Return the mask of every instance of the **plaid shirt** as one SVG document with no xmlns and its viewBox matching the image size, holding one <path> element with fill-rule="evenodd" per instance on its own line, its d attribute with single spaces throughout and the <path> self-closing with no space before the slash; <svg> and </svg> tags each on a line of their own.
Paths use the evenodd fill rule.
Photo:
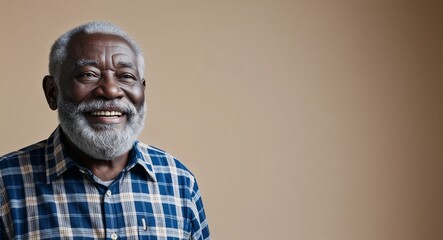
<svg viewBox="0 0 443 240">
<path fill-rule="evenodd" d="M 161 150 L 136 142 L 132 150 L 126 167 L 109 187 L 104 186 L 89 170 L 77 165 L 70 157 L 61 141 L 62 135 L 59 127 L 55 132 L 46 140 L 0 158 L 0 239 L 157 239 L 210 239 L 208 227 L 199 190 L 194 176 L 175 158 Z"/>
</svg>

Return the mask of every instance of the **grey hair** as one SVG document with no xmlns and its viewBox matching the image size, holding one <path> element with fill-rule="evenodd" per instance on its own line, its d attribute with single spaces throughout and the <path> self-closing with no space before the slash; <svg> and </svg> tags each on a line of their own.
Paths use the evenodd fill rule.
<svg viewBox="0 0 443 240">
<path fill-rule="evenodd" d="M 59 37 L 54 43 L 51 48 L 49 59 L 49 74 L 58 82 L 61 76 L 62 66 L 67 56 L 67 47 L 71 39 L 75 34 L 79 33 L 94 34 L 92 33 L 110 34 L 119 36 L 126 40 L 135 53 L 137 61 L 137 67 L 140 77 L 143 78 L 144 74 L 145 66 L 143 53 L 137 43 L 122 30 L 122 29 L 115 25 L 107 22 L 94 21 L 81 25 L 70 30 Z"/>
</svg>

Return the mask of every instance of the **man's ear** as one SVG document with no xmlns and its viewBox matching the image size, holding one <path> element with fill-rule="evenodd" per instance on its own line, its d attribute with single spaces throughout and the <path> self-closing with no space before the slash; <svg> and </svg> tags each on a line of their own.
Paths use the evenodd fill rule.
<svg viewBox="0 0 443 240">
<path fill-rule="evenodd" d="M 146 85 L 146 80 L 144 78 L 140 81 L 142 81 L 142 84 L 145 89 Z"/>
<path fill-rule="evenodd" d="M 57 98 L 58 90 L 56 85 L 55 80 L 52 76 L 46 75 L 43 79 L 43 88 L 45 95 L 47 101 L 49 106 L 52 110 L 56 110 L 57 108 Z"/>
</svg>

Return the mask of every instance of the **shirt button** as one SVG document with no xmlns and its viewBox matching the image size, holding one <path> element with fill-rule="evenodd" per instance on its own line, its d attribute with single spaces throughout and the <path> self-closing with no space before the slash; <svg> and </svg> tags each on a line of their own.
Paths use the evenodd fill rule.
<svg viewBox="0 0 443 240">
<path fill-rule="evenodd" d="M 112 195 L 112 192 L 109 190 L 106 191 L 106 196 L 109 197 Z"/>
<path fill-rule="evenodd" d="M 112 233 L 111 235 L 111 239 L 113 240 L 117 240 L 118 239 L 118 235 L 116 233 Z"/>
</svg>

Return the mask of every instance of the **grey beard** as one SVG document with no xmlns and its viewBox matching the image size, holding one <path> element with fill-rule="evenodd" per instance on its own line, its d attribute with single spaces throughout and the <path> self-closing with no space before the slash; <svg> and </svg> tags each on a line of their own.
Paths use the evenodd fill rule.
<svg viewBox="0 0 443 240">
<path fill-rule="evenodd" d="M 58 102 L 58 116 L 62 130 L 73 144 L 87 155 L 95 159 L 106 160 L 110 160 L 122 155 L 130 150 L 144 126 L 145 110 L 144 104 L 140 109 L 136 109 L 134 105 L 124 100 L 96 100 L 84 102 L 78 104 L 59 97 Z M 116 125 L 108 124 L 95 124 L 93 128 L 86 119 L 85 112 L 89 112 L 108 108 L 115 109 L 126 113 L 127 123 L 122 131 Z"/>
</svg>

